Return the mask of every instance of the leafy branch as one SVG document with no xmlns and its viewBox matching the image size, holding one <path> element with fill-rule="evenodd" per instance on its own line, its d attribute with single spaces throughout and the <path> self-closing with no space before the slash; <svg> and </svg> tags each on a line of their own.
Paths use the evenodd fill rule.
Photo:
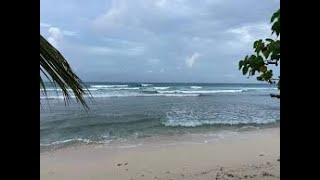
<svg viewBox="0 0 320 180">
<path fill-rule="evenodd" d="M 257 73 L 261 74 L 257 78 L 258 81 L 265 81 L 271 84 L 275 84 L 278 79 L 277 86 L 280 91 L 280 75 L 277 80 L 277 78 L 273 78 L 273 71 L 267 67 L 270 65 L 278 66 L 280 61 L 280 39 L 278 40 L 276 39 L 280 36 L 280 9 L 275 12 L 271 18 L 271 23 L 273 23 L 271 28 L 272 32 L 271 35 L 275 33 L 277 38 L 275 39 L 268 38 L 264 40 L 260 39 L 254 42 L 253 47 L 255 53 L 251 55 L 247 55 L 244 59 L 239 61 L 239 70 L 242 70 L 243 75 L 248 75 L 248 77 L 253 76 Z"/>
</svg>

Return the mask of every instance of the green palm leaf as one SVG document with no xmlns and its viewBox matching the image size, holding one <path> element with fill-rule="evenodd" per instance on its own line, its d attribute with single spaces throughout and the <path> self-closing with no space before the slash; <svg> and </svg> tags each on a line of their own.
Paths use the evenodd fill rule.
<svg viewBox="0 0 320 180">
<path fill-rule="evenodd" d="M 86 87 L 80 78 L 73 72 L 70 66 L 66 60 L 55 47 L 53 47 L 40 33 L 40 71 L 50 82 L 55 88 L 58 86 L 61 88 L 65 103 L 69 103 L 71 98 L 71 93 L 67 90 L 70 89 L 74 95 L 77 101 L 81 103 L 84 107 L 88 108 L 84 96 L 87 93 L 84 91 L 88 89 Z M 40 73 L 40 88 L 42 88 L 46 96 L 46 90 L 44 82 Z"/>
</svg>

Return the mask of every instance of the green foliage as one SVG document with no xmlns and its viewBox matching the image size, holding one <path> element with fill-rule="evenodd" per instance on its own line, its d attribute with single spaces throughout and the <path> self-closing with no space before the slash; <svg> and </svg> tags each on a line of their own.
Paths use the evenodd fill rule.
<svg viewBox="0 0 320 180">
<path fill-rule="evenodd" d="M 59 51 L 55 48 L 44 38 L 40 35 L 40 71 L 50 82 L 56 89 L 57 85 L 61 88 L 64 98 L 66 104 L 70 101 L 70 92 L 67 90 L 70 88 L 75 96 L 77 101 L 81 103 L 84 107 L 88 108 L 88 107 L 84 98 L 85 90 L 85 86 L 81 80 L 72 70 L 65 58 L 61 55 Z M 40 88 L 42 88 L 46 96 L 46 88 L 40 73 Z"/>
<path fill-rule="evenodd" d="M 261 74 L 257 78 L 258 81 L 265 81 L 272 84 L 276 83 L 276 80 L 278 80 L 277 85 L 280 91 L 280 75 L 278 79 L 274 79 L 272 70 L 269 70 L 267 66 L 272 65 L 278 66 L 280 59 L 280 40 L 277 39 L 280 35 L 280 8 L 272 15 L 271 20 L 273 24 L 271 29 L 272 31 L 271 35 L 275 33 L 277 38 L 275 39 L 268 38 L 264 40 L 260 39 L 254 42 L 253 47 L 255 53 L 251 55 L 247 55 L 244 59 L 239 61 L 239 70 L 242 70 L 243 75 L 253 76 L 257 73 Z"/>
</svg>

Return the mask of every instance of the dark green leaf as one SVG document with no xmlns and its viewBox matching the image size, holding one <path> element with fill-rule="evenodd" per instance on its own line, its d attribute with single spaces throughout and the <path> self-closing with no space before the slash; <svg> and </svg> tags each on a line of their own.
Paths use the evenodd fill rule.
<svg viewBox="0 0 320 180">
<path fill-rule="evenodd" d="M 271 43 L 275 42 L 274 41 L 273 39 L 268 38 L 265 40 Z"/>
<path fill-rule="evenodd" d="M 275 19 L 280 17 L 280 9 L 276 11 L 271 18 L 271 22 L 273 22 Z"/>
<path fill-rule="evenodd" d="M 245 75 L 248 71 L 249 67 L 248 66 L 244 66 L 246 67 L 243 67 L 242 72 L 243 70 L 243 75 Z"/>
<path fill-rule="evenodd" d="M 278 54 L 272 54 L 271 57 L 272 60 L 279 60 L 280 59 L 280 55 Z"/>
<path fill-rule="evenodd" d="M 239 63 L 239 70 L 240 70 L 243 64 L 243 60 L 240 60 Z"/>
<path fill-rule="evenodd" d="M 262 72 L 265 73 L 267 71 L 267 67 L 266 66 L 262 66 L 258 69 Z"/>
<path fill-rule="evenodd" d="M 278 21 L 274 23 L 272 27 L 272 31 L 276 33 L 277 36 L 279 36 L 280 32 L 280 21 Z"/>
</svg>

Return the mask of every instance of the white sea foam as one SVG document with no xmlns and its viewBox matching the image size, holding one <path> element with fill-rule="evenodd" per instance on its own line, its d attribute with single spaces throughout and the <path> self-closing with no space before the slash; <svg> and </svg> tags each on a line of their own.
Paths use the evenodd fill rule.
<svg viewBox="0 0 320 180">
<path fill-rule="evenodd" d="M 112 97 L 142 97 L 159 96 L 178 97 L 199 96 L 203 96 L 220 93 L 240 93 L 249 91 L 272 90 L 276 90 L 276 88 L 254 87 L 234 89 L 222 89 L 204 90 L 200 89 L 200 86 L 189 86 L 193 89 L 186 90 L 188 89 L 178 90 L 167 90 L 171 87 L 149 87 L 145 88 L 137 87 L 130 87 L 127 85 L 121 84 L 116 85 L 91 85 L 89 89 L 88 89 L 91 93 L 91 97 L 97 98 Z M 62 91 L 61 89 L 47 88 L 47 96 L 43 96 L 40 92 L 40 99 L 63 99 Z M 71 93 L 71 97 L 74 98 L 73 94 Z M 73 90 L 69 89 L 70 93 Z M 58 93 L 53 93 L 54 90 Z M 146 85 L 152 85 L 150 84 L 143 84 Z M 89 97 L 87 94 L 85 97 Z M 40 91 L 42 90 L 44 89 L 40 89 Z"/>
<path fill-rule="evenodd" d="M 251 121 L 240 120 L 226 121 L 222 121 L 216 120 L 212 121 L 206 120 L 201 121 L 199 120 L 190 120 L 186 121 L 175 119 L 170 119 L 161 123 L 166 126 L 170 126 L 177 127 L 175 126 L 190 127 L 194 127 L 204 125 L 229 125 L 248 124 L 266 124 L 274 122 L 276 122 L 276 120 L 272 119 L 267 120 Z"/>
<path fill-rule="evenodd" d="M 112 88 L 115 90 L 138 90 L 141 88 L 137 87 L 121 87 L 117 88 Z"/>
<path fill-rule="evenodd" d="M 58 141 L 56 141 L 50 144 L 41 144 L 39 145 L 44 146 L 57 145 L 64 144 L 74 142 L 90 143 L 92 143 L 92 141 L 88 139 L 76 138 L 74 139 L 70 139 Z"/>
<path fill-rule="evenodd" d="M 134 148 L 142 145 L 144 144 L 140 143 L 138 144 L 134 144 L 136 145 L 131 144 L 130 146 L 130 144 L 126 145 L 122 145 L 117 147 L 123 149 Z"/>
<path fill-rule="evenodd" d="M 62 96 L 57 95 L 59 96 L 40 96 L 40 99 L 48 99 L 46 100 L 55 99 L 63 99 L 65 98 L 61 95 Z"/>
<path fill-rule="evenodd" d="M 54 89 L 56 88 L 47 88 L 46 91 L 61 91 L 59 92 L 64 91 L 62 89 L 58 88 Z M 90 88 L 86 89 L 83 90 L 87 91 L 85 90 L 94 91 L 99 90 L 96 88 Z M 68 88 L 67 91 L 72 91 L 72 89 Z M 40 89 L 40 91 L 44 91 L 44 89 Z"/>
<path fill-rule="evenodd" d="M 45 90 L 48 91 L 64 91 L 62 89 L 58 88 L 46 88 Z M 68 89 L 70 88 L 66 89 L 68 91 L 72 91 L 72 89 Z M 45 91 L 43 90 L 45 89 L 40 89 L 40 91 Z"/>
<path fill-rule="evenodd" d="M 189 88 L 194 89 L 201 89 L 203 87 L 199 86 L 192 86 Z"/>
<path fill-rule="evenodd" d="M 171 87 L 153 87 L 157 90 L 162 90 L 169 89 Z"/>
<path fill-rule="evenodd" d="M 95 98 L 108 98 L 125 97 L 153 97 L 157 96 L 174 97 L 190 97 L 199 96 L 199 94 L 142 94 L 136 93 L 134 94 L 92 94 L 92 97 Z M 63 99 L 65 98 L 61 95 L 57 95 L 55 96 L 41 96 L 40 99 L 49 99 L 47 100 L 54 99 Z M 70 96 L 71 98 L 75 98 L 75 96 Z M 84 96 L 87 97 L 89 96 Z"/>
<path fill-rule="evenodd" d="M 263 88 L 257 87 L 255 88 L 244 88 L 241 90 L 245 91 L 249 91 L 262 90 L 279 90 L 276 88 Z"/>
<path fill-rule="evenodd" d="M 97 88 L 115 88 L 128 87 L 128 85 L 90 85 L 90 87 Z"/>
<path fill-rule="evenodd" d="M 182 97 L 195 96 L 199 96 L 199 94 L 140 94 L 136 93 L 138 94 L 106 94 L 94 95 L 92 96 L 98 98 L 111 97 L 109 98 L 114 97 L 150 97 L 159 96 L 176 97 Z"/>
<path fill-rule="evenodd" d="M 242 90 L 236 89 L 238 90 L 203 90 L 191 91 L 183 90 L 167 91 L 157 91 L 162 94 L 171 93 L 175 93 L 190 94 L 205 94 L 220 93 L 232 93 L 243 92 L 243 90 Z"/>
<path fill-rule="evenodd" d="M 154 84 L 141 84 L 142 87 L 152 86 Z"/>
</svg>

